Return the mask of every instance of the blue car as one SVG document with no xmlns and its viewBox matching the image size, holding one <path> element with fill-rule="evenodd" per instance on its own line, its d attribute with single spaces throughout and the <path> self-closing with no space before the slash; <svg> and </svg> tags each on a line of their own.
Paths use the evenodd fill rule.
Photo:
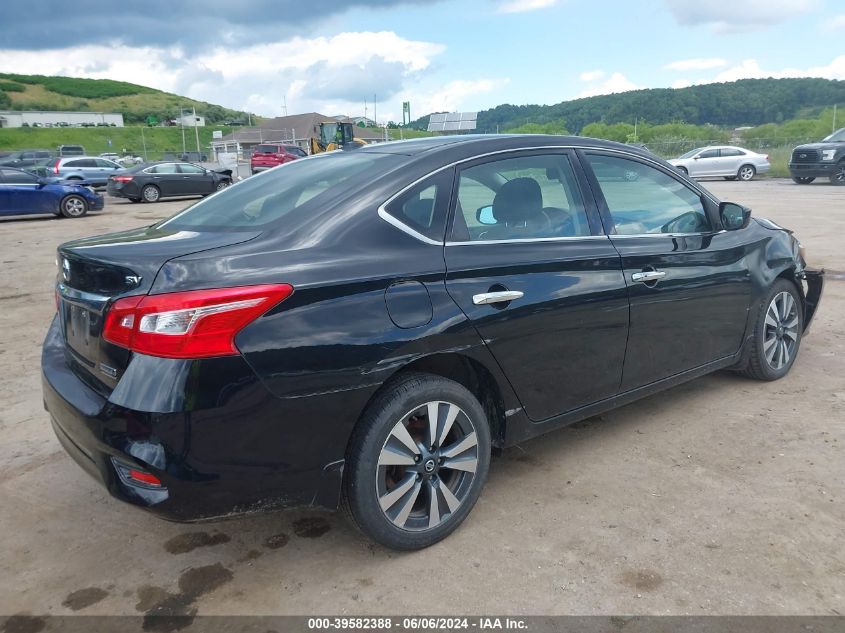
<svg viewBox="0 0 845 633">
<path fill-rule="evenodd" d="M 101 210 L 105 204 L 102 196 L 79 184 L 67 184 L 51 183 L 26 171 L 7 167 L 0 167 L 0 216 L 31 214 L 53 214 L 73 218 L 84 216 L 90 210 Z"/>
</svg>

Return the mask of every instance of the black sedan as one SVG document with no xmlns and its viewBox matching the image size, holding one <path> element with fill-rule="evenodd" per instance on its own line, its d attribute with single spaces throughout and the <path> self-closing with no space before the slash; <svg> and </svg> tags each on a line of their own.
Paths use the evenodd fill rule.
<svg viewBox="0 0 845 633">
<path fill-rule="evenodd" d="M 431 545 L 451 533 L 471 511 L 486 480 L 492 449 L 502 448 L 726 367 L 760 380 L 778 380 L 790 370 L 821 298 L 824 273 L 807 267 L 799 241 L 786 230 L 731 202 L 723 202 L 650 153 L 618 144 L 571 137 L 463 136 L 393 143 L 301 159 L 256 176 L 148 228 L 69 242 L 59 247 L 58 312 L 45 340 L 42 359 L 44 398 L 57 436 L 73 458 L 117 497 L 170 519 L 190 520 L 297 505 L 346 506 L 354 522 L 370 537 L 392 548 L 413 549 Z"/>
<path fill-rule="evenodd" d="M 127 198 L 133 202 L 158 202 L 161 198 L 197 195 L 204 196 L 223 189 L 232 184 L 232 170 L 210 170 L 191 163 L 164 161 L 150 163 L 119 171 L 108 178 L 107 191 L 110 196 Z"/>
</svg>

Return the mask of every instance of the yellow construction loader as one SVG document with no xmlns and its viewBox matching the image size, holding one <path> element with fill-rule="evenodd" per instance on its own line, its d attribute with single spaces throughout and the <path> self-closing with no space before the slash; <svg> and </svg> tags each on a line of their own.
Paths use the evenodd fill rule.
<svg viewBox="0 0 845 633">
<path fill-rule="evenodd" d="M 310 140 L 310 154 L 316 154 L 339 149 L 344 150 L 348 150 L 360 148 L 367 144 L 364 140 L 354 136 L 354 126 L 350 123 L 333 122 L 329 123 L 320 123 L 320 138 L 312 137 Z"/>
</svg>

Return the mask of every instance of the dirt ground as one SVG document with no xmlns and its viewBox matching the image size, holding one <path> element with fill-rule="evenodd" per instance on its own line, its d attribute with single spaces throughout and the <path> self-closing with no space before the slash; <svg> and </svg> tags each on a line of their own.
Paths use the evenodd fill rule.
<svg viewBox="0 0 845 633">
<path fill-rule="evenodd" d="M 338 516 L 308 509 L 199 525 L 170 524 L 112 499 L 63 452 L 54 436 L 42 406 L 39 369 L 40 344 L 53 314 L 54 250 L 64 240 L 146 224 L 182 208 L 184 201 L 141 206 L 110 199 L 105 211 L 79 220 L 37 219 L 0 220 L 0 559 L 0 614 L 142 614 L 165 610 L 220 614 L 845 614 L 845 247 L 845 189 L 825 184 L 798 186 L 788 181 L 762 180 L 749 183 L 714 181 L 705 184 L 722 198 L 751 205 L 755 213 L 794 229 L 807 249 L 810 263 L 829 269 L 822 305 L 790 376 L 775 383 L 757 383 L 723 371 L 517 447 L 494 459 L 490 479 L 478 505 L 458 532 L 438 545 L 419 553 L 397 554 L 364 541 Z"/>
</svg>

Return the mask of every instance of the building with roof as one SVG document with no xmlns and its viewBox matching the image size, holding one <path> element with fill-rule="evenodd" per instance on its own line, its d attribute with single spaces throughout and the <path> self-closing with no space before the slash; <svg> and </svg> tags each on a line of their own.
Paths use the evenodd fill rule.
<svg viewBox="0 0 845 633">
<path fill-rule="evenodd" d="M 356 119 L 344 117 L 340 119 L 315 112 L 273 118 L 265 120 L 256 126 L 244 127 L 211 142 L 212 153 L 219 159 L 220 154 L 235 154 L 241 159 L 247 159 L 256 145 L 269 142 L 283 142 L 297 145 L 307 152 L 310 148 L 310 139 L 320 135 L 319 123 L 351 122 L 355 124 Z M 391 139 L 385 137 L 385 132 L 356 127 L 355 136 L 370 142 L 377 142 Z"/>
<path fill-rule="evenodd" d="M 119 113 L 92 112 L 84 111 L 79 112 L 67 111 L 0 111 L 0 128 L 39 127 L 90 127 L 97 126 L 124 127 L 123 115 Z"/>
</svg>

